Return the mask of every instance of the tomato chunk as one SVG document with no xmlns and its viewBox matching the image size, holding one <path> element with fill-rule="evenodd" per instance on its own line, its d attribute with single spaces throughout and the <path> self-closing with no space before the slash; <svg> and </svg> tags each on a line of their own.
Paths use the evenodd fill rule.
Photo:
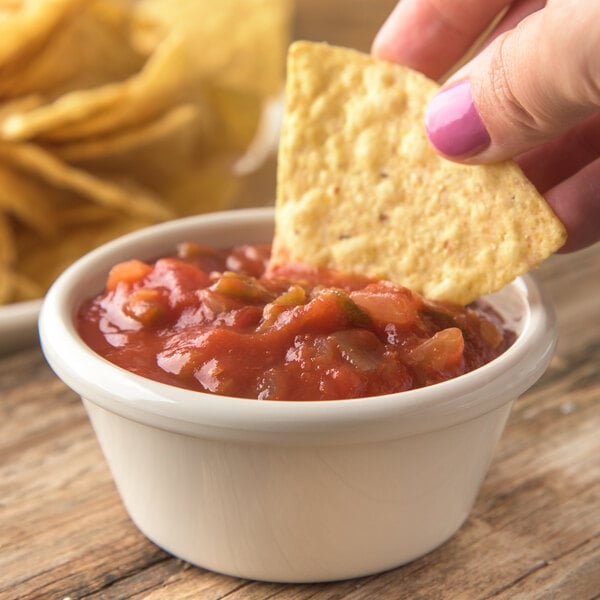
<svg viewBox="0 0 600 600">
<path fill-rule="evenodd" d="M 106 285 L 106 290 L 114 290 L 120 282 L 129 284 L 143 280 L 143 278 L 153 271 L 153 267 L 137 259 L 133 259 L 128 261 L 117 264 L 110 270 Z"/>
<path fill-rule="evenodd" d="M 422 342 L 410 351 L 409 356 L 412 363 L 418 365 L 423 369 L 440 372 L 449 370 L 457 365 L 461 359 L 464 349 L 464 340 L 463 335 L 460 329 L 456 327 L 452 327 L 437 332 L 430 338 Z"/>
<path fill-rule="evenodd" d="M 355 291 L 350 294 L 351 299 L 360 307 L 369 314 L 372 319 L 380 323 L 391 323 L 402 326 L 406 326 L 415 323 L 419 307 L 413 294 L 407 289 L 396 286 L 387 282 L 382 282 L 366 286 L 364 289 Z"/>
</svg>

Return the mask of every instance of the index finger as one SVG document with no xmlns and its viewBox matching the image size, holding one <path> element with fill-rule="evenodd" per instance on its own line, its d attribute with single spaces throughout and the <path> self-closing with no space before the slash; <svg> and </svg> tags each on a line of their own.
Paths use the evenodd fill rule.
<svg viewBox="0 0 600 600">
<path fill-rule="evenodd" d="M 463 0 L 400 0 L 376 36 L 372 48 L 372 53 L 375 57 L 399 63 L 420 71 L 433 79 L 438 79 L 451 69 L 465 54 L 477 39 L 503 10 L 514 0 L 487 0 L 483 1 Z"/>
</svg>

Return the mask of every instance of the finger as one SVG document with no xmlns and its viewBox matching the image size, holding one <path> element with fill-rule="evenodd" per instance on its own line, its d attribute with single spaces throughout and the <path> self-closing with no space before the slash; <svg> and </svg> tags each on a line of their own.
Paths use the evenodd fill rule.
<svg viewBox="0 0 600 600">
<path fill-rule="evenodd" d="M 549 190 L 544 196 L 566 228 L 568 236 L 565 245 L 560 249 L 561 253 L 579 250 L 600 240 L 600 159 L 596 159 L 573 176 Z"/>
<path fill-rule="evenodd" d="M 594 24 L 600 17 L 600 3 L 588 3 L 584 11 L 573 10 L 574 0 L 565 0 L 531 14 L 515 28 L 501 35 L 457 74 L 459 82 L 444 89 L 432 100 L 428 108 L 426 124 L 431 142 L 443 155 L 465 162 L 493 162 L 520 154 L 537 145 L 554 138 L 596 112 L 600 106 L 600 55 L 597 51 L 598 35 Z M 564 26 L 568 17 L 569 27 Z"/>
<path fill-rule="evenodd" d="M 542 194 L 575 174 L 600 156 L 600 112 L 593 117 L 556 139 L 535 148 L 519 156 L 515 159 L 525 174 Z"/>
<path fill-rule="evenodd" d="M 541 9 L 547 4 L 546 0 L 517 0 L 511 5 L 482 45 L 481 49 L 487 47 L 491 42 L 502 34 L 514 28 L 528 16 Z"/>
<path fill-rule="evenodd" d="M 510 4 L 512 0 L 487 0 L 483 1 L 463 0 L 401 0 L 392 12 L 378 33 L 373 43 L 372 52 L 376 57 L 406 65 L 422 72 L 434 79 L 440 78 L 462 57 L 485 29 L 504 8 Z"/>
</svg>

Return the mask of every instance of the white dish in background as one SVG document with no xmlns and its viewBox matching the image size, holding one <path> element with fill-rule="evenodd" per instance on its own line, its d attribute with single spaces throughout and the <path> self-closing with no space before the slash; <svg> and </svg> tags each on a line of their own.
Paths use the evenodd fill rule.
<svg viewBox="0 0 600 600">
<path fill-rule="evenodd" d="M 38 343 L 37 321 L 42 302 L 41 300 L 34 300 L 30 301 L 22 302 L 0 306 L 0 357 L 28 347 L 32 347 Z"/>
</svg>

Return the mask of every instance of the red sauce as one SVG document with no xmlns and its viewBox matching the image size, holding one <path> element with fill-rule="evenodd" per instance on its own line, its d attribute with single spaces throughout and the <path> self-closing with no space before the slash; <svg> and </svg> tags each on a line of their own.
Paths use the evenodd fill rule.
<svg viewBox="0 0 600 600">
<path fill-rule="evenodd" d="M 291 266 L 265 276 L 270 246 L 238 246 L 223 252 L 197 244 L 184 243 L 177 248 L 177 254 L 149 264 L 134 260 L 116 265 L 109 275 L 105 292 L 83 304 L 76 319 L 81 337 L 98 353 L 115 364 L 150 379 L 185 388 L 231 396 L 269 400 L 316 400 L 353 398 L 397 392 L 435 384 L 475 369 L 503 353 L 515 339 L 491 308 L 476 304 L 466 308 L 446 303 L 429 301 L 405 288 L 388 282 Z"/>
</svg>

